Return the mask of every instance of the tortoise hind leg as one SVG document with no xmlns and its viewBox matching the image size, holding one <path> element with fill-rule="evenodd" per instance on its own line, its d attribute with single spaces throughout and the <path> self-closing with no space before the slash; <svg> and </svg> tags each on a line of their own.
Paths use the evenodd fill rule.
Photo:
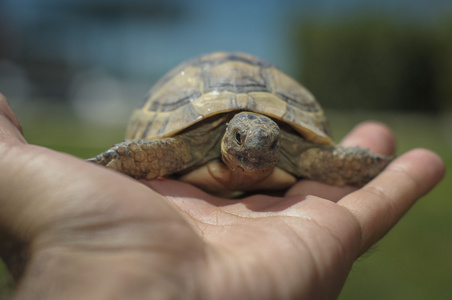
<svg viewBox="0 0 452 300">
<path fill-rule="evenodd" d="M 181 137 L 173 137 L 171 138 L 165 138 L 157 140 L 144 140 L 136 139 L 126 140 L 121 143 L 117 144 L 110 149 L 100 154 L 97 157 L 87 160 L 108 167 L 136 178 L 142 178 L 151 179 L 172 174 L 180 171 L 186 168 L 193 160 L 187 144 Z"/>
</svg>

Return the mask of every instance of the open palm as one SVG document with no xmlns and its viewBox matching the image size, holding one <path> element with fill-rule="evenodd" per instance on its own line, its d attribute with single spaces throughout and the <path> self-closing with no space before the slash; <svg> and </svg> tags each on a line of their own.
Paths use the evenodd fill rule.
<svg viewBox="0 0 452 300">
<path fill-rule="evenodd" d="M 190 185 L 170 180 L 137 181 L 115 172 L 51 150 L 27 144 L 21 135 L 17 120 L 4 99 L 0 97 L 0 222 L 1 254 L 11 271 L 20 281 L 16 294 L 17 299 L 141 299 L 152 298 L 278 299 L 290 298 L 329 299 L 337 296 L 355 259 L 383 236 L 401 217 L 416 200 L 434 186 L 443 176 L 444 168 L 440 159 L 434 154 L 425 150 L 414 150 L 398 158 L 377 178 L 359 190 L 349 187 L 333 187 L 310 181 L 301 181 L 281 197 L 254 195 L 238 201 L 214 197 Z M 343 144 L 363 146 L 382 154 L 391 154 L 394 150 L 392 134 L 382 125 L 367 123 L 358 127 L 344 140 Z"/>
</svg>

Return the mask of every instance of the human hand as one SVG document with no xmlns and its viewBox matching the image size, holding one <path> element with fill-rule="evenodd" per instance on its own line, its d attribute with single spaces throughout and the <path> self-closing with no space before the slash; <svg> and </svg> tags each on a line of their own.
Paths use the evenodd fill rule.
<svg viewBox="0 0 452 300">
<path fill-rule="evenodd" d="M 334 187 L 306 180 L 300 181 L 282 197 L 255 195 L 238 201 L 218 198 L 185 183 L 169 180 L 137 181 L 118 173 L 86 162 L 71 156 L 26 143 L 21 133 L 19 123 L 4 98 L 0 96 L 0 219 L 1 255 L 19 282 L 16 299 L 80 299 L 215 298 L 276 299 L 293 298 L 328 299 L 337 297 L 355 259 L 382 237 L 402 216 L 416 200 L 430 190 L 444 175 L 444 165 L 436 155 L 426 150 L 414 150 L 396 159 L 375 179 L 359 190 L 352 187 Z M 393 136 L 383 125 L 367 122 L 353 130 L 344 140 L 343 145 L 369 147 L 374 152 L 389 155 L 394 151 Z"/>
</svg>

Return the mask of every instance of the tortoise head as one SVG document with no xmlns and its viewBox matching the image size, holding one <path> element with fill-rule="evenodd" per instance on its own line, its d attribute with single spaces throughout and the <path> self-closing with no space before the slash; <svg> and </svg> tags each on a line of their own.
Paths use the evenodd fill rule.
<svg viewBox="0 0 452 300">
<path fill-rule="evenodd" d="M 280 127 L 271 119 L 263 115 L 249 112 L 242 112 L 235 115 L 228 123 L 225 134 L 222 140 L 221 147 L 222 159 L 232 172 L 240 169 L 247 173 L 272 170 L 278 159 L 280 144 Z"/>
</svg>

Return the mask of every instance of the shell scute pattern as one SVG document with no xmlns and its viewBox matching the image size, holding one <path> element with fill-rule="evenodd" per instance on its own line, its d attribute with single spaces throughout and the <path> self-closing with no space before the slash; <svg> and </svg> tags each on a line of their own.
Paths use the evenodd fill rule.
<svg viewBox="0 0 452 300">
<path fill-rule="evenodd" d="M 206 93 L 215 91 L 219 92 L 223 91 L 227 91 L 235 93 L 264 92 L 269 92 L 264 78 L 261 73 L 261 67 L 238 61 L 234 61 L 227 64 L 224 64 L 213 66 L 209 72 L 204 73 L 205 91 Z M 228 73 L 228 77 L 224 75 Z"/>
<path fill-rule="evenodd" d="M 178 132 L 208 117 L 224 112 L 246 110 L 264 114 L 289 124 L 309 141 L 325 144 L 332 144 L 325 118 L 322 110 L 310 93 L 293 79 L 286 75 L 271 64 L 249 55 L 238 53 L 223 53 L 219 52 L 197 58 L 183 64 L 171 71 L 165 76 L 152 88 L 144 105 L 135 110 L 126 133 L 126 138 L 140 138 L 151 139 L 174 135 Z"/>
</svg>

